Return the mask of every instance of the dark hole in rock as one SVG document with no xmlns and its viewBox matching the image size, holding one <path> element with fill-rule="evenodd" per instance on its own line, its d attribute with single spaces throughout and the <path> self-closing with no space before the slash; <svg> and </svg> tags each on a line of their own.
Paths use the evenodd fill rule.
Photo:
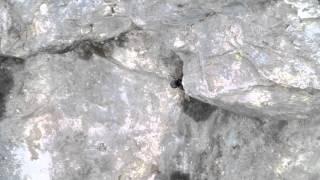
<svg viewBox="0 0 320 180">
<path fill-rule="evenodd" d="M 171 81 L 170 84 L 171 88 L 179 88 L 183 90 L 182 79 L 175 79 Z"/>
<path fill-rule="evenodd" d="M 75 52 L 77 53 L 79 58 L 86 60 L 88 60 L 92 57 L 93 53 L 92 50 L 92 46 L 90 42 L 88 41 L 82 41 L 84 42 L 80 42 L 80 44 L 75 48 Z"/>
<path fill-rule="evenodd" d="M 114 7 L 111 7 L 111 13 L 114 14 L 115 12 Z"/>
<path fill-rule="evenodd" d="M 126 34 L 124 33 L 121 34 L 115 38 L 115 44 L 119 47 L 125 47 L 128 41 L 128 38 Z"/>
<path fill-rule="evenodd" d="M 171 79 L 170 83 L 171 88 L 178 88 L 182 90 L 184 90 L 182 82 L 183 76 L 183 62 L 177 54 L 173 52 L 171 52 L 170 56 L 162 59 L 165 65 L 166 66 L 170 69 L 171 73 L 172 81 Z"/>
<path fill-rule="evenodd" d="M 177 7 L 179 8 L 183 8 L 185 6 L 182 4 L 178 4 Z"/>
<path fill-rule="evenodd" d="M 173 172 L 170 176 L 170 180 L 190 180 L 190 178 L 189 174 L 184 173 L 177 171 Z"/>
<path fill-rule="evenodd" d="M 108 52 L 109 48 L 108 50 L 105 50 L 103 45 L 97 43 L 95 44 L 96 43 L 92 44 L 92 49 L 94 53 L 95 54 L 101 57 L 106 57 L 106 53 L 104 52 Z"/>
<path fill-rule="evenodd" d="M 190 98 L 188 101 L 187 99 L 183 100 L 182 104 L 183 112 L 193 119 L 197 122 L 199 122 L 207 120 L 210 116 L 217 108 L 217 107 L 201 101 L 197 99 L 190 97 Z"/>
</svg>

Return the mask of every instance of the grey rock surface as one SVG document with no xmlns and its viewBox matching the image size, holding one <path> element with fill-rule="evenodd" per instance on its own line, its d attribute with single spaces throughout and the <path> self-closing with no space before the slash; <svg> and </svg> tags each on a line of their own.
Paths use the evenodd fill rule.
<svg viewBox="0 0 320 180">
<path fill-rule="evenodd" d="M 217 8 L 215 16 L 192 26 L 193 44 L 187 43 L 189 53 L 194 55 L 185 57 L 184 78 L 184 85 L 186 92 L 190 95 L 232 111 L 250 116 L 289 120 L 294 119 L 306 119 L 317 118 L 319 102 L 319 31 L 320 24 L 317 20 L 320 16 L 320 6 L 318 1 L 249 1 L 229 2 L 222 3 Z"/>
<path fill-rule="evenodd" d="M 170 102 L 168 98 L 163 100 L 160 96 L 169 97 L 173 99 L 177 98 L 177 93 L 170 88 L 164 80 L 156 76 L 152 77 L 140 73 L 136 73 L 115 64 L 111 61 L 94 56 L 88 61 L 80 60 L 68 53 L 61 55 L 53 55 L 49 57 L 45 55 L 36 56 L 27 61 L 24 68 L 25 79 L 18 91 L 11 95 L 16 97 L 8 101 L 7 108 L 7 114 L 12 114 L 12 117 L 7 117 L 1 124 L 1 130 L 10 127 L 5 134 L 10 137 L 16 147 L 10 152 L 15 159 L 14 164 L 20 167 L 18 171 L 22 178 L 37 179 L 114 179 L 123 178 L 144 179 L 157 163 L 160 151 L 159 140 L 170 124 L 167 119 L 169 112 L 175 101 Z M 12 169 L 2 178 L 9 177 L 15 169 Z"/>
<path fill-rule="evenodd" d="M 319 70 L 320 6 L 317 0 L 166 0 L 0 0 L 0 180 L 240 180 L 267 180 L 271 179 L 314 180 L 320 179 L 319 149 L 320 143 L 318 108 L 320 82 Z"/>
<path fill-rule="evenodd" d="M 319 143 L 317 130 L 319 126 L 318 122 L 302 121 L 293 120 L 289 121 L 281 120 L 265 120 L 249 118 L 231 113 L 217 108 L 208 104 L 192 99 L 185 107 L 183 112 L 177 120 L 178 128 L 165 142 L 166 151 L 163 152 L 160 165 L 161 172 L 168 172 L 163 174 L 160 179 L 188 179 L 205 180 L 203 179 L 218 180 L 257 179 L 319 179 L 319 152 L 318 154 Z M 202 113 L 211 112 L 207 118 L 201 118 L 188 115 L 188 113 Z M 202 107 L 201 109 L 193 107 Z"/>
</svg>

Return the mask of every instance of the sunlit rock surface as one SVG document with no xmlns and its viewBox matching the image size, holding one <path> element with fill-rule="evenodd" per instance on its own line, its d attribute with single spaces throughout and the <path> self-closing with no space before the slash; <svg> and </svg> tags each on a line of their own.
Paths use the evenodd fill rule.
<svg viewBox="0 0 320 180">
<path fill-rule="evenodd" d="M 320 82 L 319 70 L 320 6 L 318 0 L 227 0 L 141 0 L 137 1 L 123 0 L 0 0 L 0 180 L 209 180 L 268 179 L 313 180 L 320 179 L 319 150 L 320 146 L 319 95 Z"/>
</svg>

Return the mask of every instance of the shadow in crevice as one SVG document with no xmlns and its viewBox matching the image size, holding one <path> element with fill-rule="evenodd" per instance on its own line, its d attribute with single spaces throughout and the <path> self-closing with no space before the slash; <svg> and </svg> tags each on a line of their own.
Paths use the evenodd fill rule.
<svg viewBox="0 0 320 180">
<path fill-rule="evenodd" d="M 12 57 L 6 56 L 0 56 L 0 121 L 2 120 L 6 110 L 6 99 L 12 88 L 13 88 L 14 82 L 13 74 L 12 70 L 13 68 L 12 67 L 18 64 L 24 64 L 24 60 L 19 58 Z"/>
<path fill-rule="evenodd" d="M 183 76 L 183 62 L 179 55 L 173 51 L 170 52 L 170 53 L 165 56 L 161 58 L 163 64 L 167 69 L 169 73 L 171 78 L 170 83 L 171 88 L 178 88 L 182 90 L 183 90 L 183 86 L 182 82 Z"/>
<path fill-rule="evenodd" d="M 207 120 L 214 111 L 217 110 L 217 107 L 201 101 L 197 99 L 190 97 L 189 100 L 185 99 L 182 103 L 183 112 L 197 122 L 199 122 Z"/>
<path fill-rule="evenodd" d="M 75 45 L 74 49 L 73 49 L 80 59 L 87 60 L 91 59 L 93 55 L 94 54 L 95 54 L 103 58 L 110 56 L 111 52 L 112 53 L 114 46 L 111 42 L 98 42 L 90 41 L 86 40 L 88 41 L 83 41 L 77 42 L 79 43 Z"/>
<path fill-rule="evenodd" d="M 173 171 L 175 172 L 171 173 L 170 178 L 170 180 L 190 180 L 190 175 L 188 174 L 177 171 Z"/>
</svg>

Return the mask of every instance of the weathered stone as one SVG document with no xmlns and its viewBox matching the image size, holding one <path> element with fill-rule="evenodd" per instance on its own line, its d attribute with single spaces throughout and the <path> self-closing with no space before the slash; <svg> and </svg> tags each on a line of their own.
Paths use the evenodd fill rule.
<svg viewBox="0 0 320 180">
<path fill-rule="evenodd" d="M 157 0 L 4 0 L 0 2 L 0 180 L 72 180 L 76 179 L 95 180 L 189 180 L 288 179 L 296 180 L 307 179 L 314 180 L 319 179 L 319 121 L 318 114 L 320 78 L 318 65 L 319 55 L 319 2 L 314 0 Z"/>
<path fill-rule="evenodd" d="M 319 148 L 319 139 L 317 134 L 319 127 L 318 122 L 290 120 L 291 121 L 279 120 L 272 120 L 254 119 L 241 116 L 219 109 L 215 109 L 214 106 L 206 110 L 197 108 L 189 109 L 185 109 L 176 122 L 177 129 L 166 137 L 162 145 L 165 149 L 160 162 L 160 171 L 164 173 L 157 177 L 161 180 L 172 179 L 180 179 L 197 179 L 202 180 L 206 179 L 219 180 L 258 179 L 319 179 L 319 166 L 317 149 Z M 205 113 L 210 115 L 200 121 L 195 121 L 193 117 L 187 114 Z M 191 107 L 194 105 L 207 107 L 205 103 L 201 105 L 193 100 L 186 102 Z"/>
<path fill-rule="evenodd" d="M 7 16 L 9 19 L 4 23 L 3 34 L 9 34 L 6 36 L 2 36 L 3 42 L 1 50 L 2 54 L 11 55 L 18 57 L 27 57 L 42 52 L 60 52 L 80 41 L 86 40 L 97 41 L 103 41 L 117 36 L 131 29 L 132 27 L 131 21 L 128 17 L 122 16 L 115 12 L 111 11 L 112 4 L 101 1 L 87 1 L 12 1 L 8 3 L 4 3 L 0 4 L 4 10 L 8 10 L 3 12 L 3 16 Z M 19 34 L 16 35 L 18 40 L 12 42 L 10 34 L 15 32 Z M 20 20 L 15 23 L 14 19 Z"/>
<path fill-rule="evenodd" d="M 178 92 L 170 88 L 166 79 L 155 76 L 147 76 L 142 71 L 135 72 L 122 66 L 115 65 L 112 60 L 94 55 L 88 61 L 77 58 L 71 53 L 61 55 L 39 55 L 29 59 L 25 65 L 25 78 L 15 81 L 21 81 L 22 87 L 11 93 L 14 98 L 10 99 L 7 104 L 7 117 L 1 124 L 1 129 L 8 126 L 10 133 L 2 135 L 2 139 L 10 138 L 15 147 L 10 152 L 14 158 L 12 162 L 20 173 L 22 179 L 26 178 L 35 179 L 112 179 L 125 178 L 142 179 L 155 173 L 151 167 L 156 166 L 159 160 L 161 139 L 170 127 L 169 117 L 171 109 L 177 104 Z M 1 174 L 2 178 L 11 177 L 10 174 Z"/>
<path fill-rule="evenodd" d="M 194 43 L 186 42 L 189 55 L 183 55 L 185 63 L 183 84 L 187 94 L 232 111 L 256 117 L 271 117 L 275 119 L 310 119 L 318 116 L 320 78 L 319 63 L 320 56 L 319 51 L 319 29 L 320 25 L 317 19 L 320 15 L 320 8 L 317 1 L 290 2 L 286 1 L 243 1 L 237 2 L 220 3 L 225 5 L 216 15 L 202 22 L 195 24 L 191 30 Z"/>
</svg>

